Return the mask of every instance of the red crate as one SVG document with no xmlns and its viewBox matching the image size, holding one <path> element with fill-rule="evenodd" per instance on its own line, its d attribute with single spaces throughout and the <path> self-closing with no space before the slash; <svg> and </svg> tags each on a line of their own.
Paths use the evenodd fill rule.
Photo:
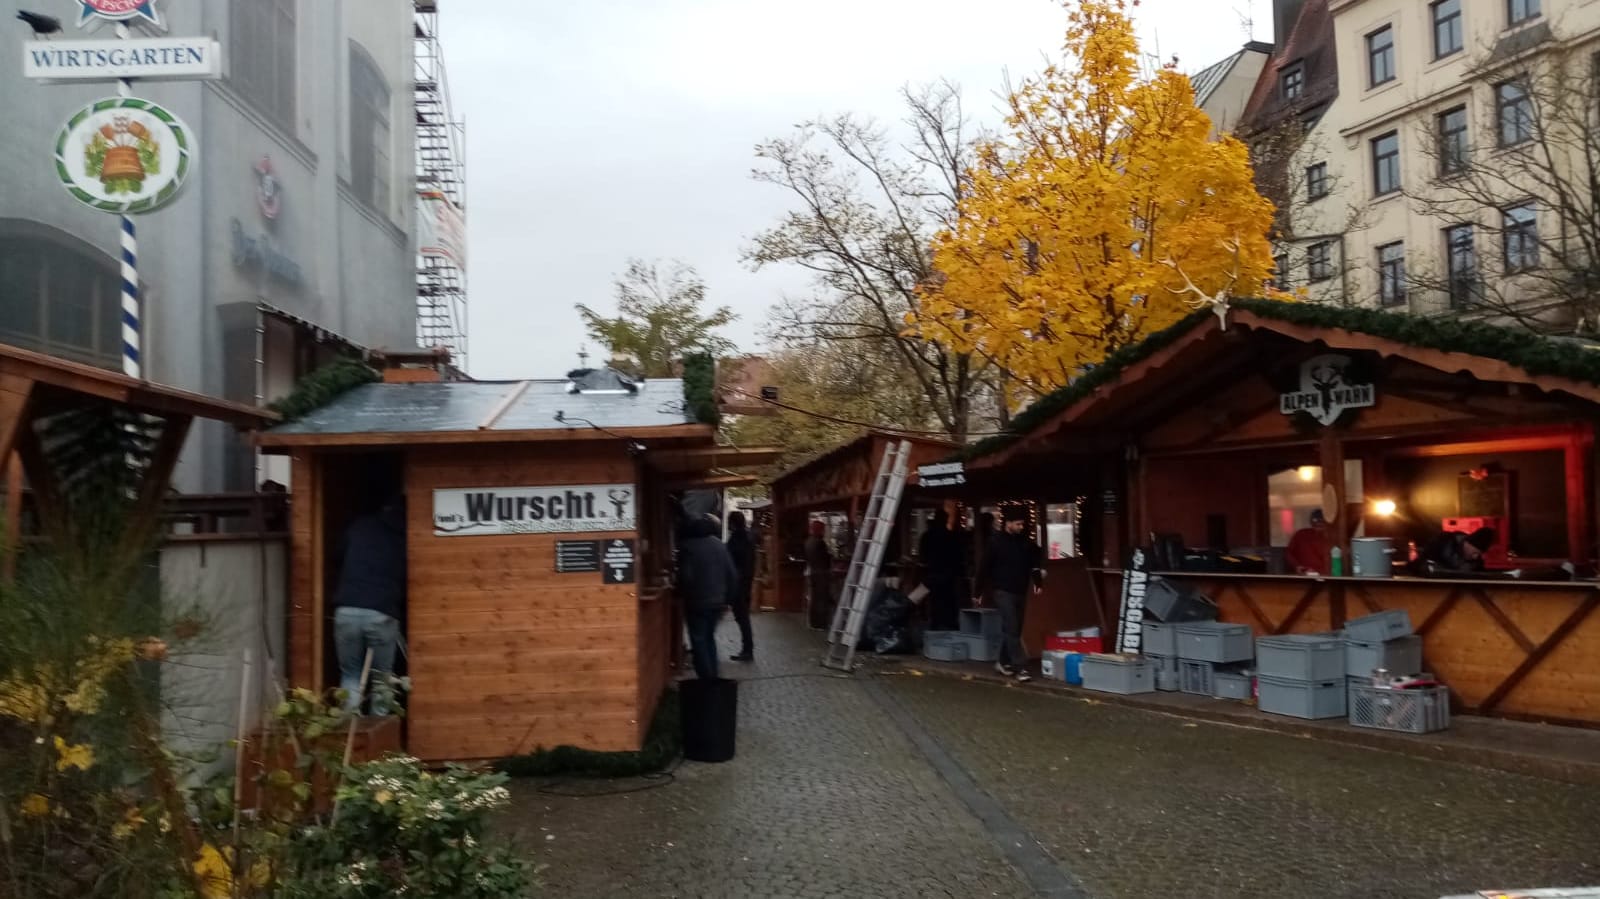
<svg viewBox="0 0 1600 899">
<path fill-rule="evenodd" d="M 1046 638 L 1045 647 L 1046 651 L 1057 651 L 1089 654 L 1102 652 L 1102 637 L 1063 636 L 1055 635 Z"/>
</svg>

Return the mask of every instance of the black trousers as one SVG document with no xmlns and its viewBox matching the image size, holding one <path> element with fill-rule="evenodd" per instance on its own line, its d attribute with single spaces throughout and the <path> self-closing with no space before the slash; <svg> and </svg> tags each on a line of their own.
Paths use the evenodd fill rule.
<svg viewBox="0 0 1600 899">
<path fill-rule="evenodd" d="M 734 617 L 739 629 L 741 640 L 741 646 L 740 655 L 749 655 L 753 653 L 753 637 L 750 612 L 753 592 L 747 587 L 741 589 L 730 605 Z"/>
<path fill-rule="evenodd" d="M 950 632 L 959 628 L 959 612 L 965 599 L 962 595 L 963 579 L 956 577 L 931 578 L 926 582 L 929 592 L 927 599 L 929 614 L 929 629 Z"/>
<path fill-rule="evenodd" d="M 1028 658 L 1022 644 L 1021 637 L 1027 602 L 1027 594 L 995 590 L 993 594 L 995 606 L 1001 615 L 1003 638 L 999 654 L 999 662 L 1012 667 L 1021 668 L 1027 665 Z"/>
<path fill-rule="evenodd" d="M 686 615 L 691 647 L 691 654 L 695 671 L 698 678 L 704 679 L 717 678 L 719 671 L 716 640 L 716 630 L 723 613 L 721 606 L 709 608 L 688 608 Z"/>
</svg>

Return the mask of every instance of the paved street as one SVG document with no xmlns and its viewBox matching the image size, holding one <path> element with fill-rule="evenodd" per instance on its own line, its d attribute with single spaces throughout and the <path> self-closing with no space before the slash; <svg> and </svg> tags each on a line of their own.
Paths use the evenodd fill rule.
<svg viewBox="0 0 1600 899">
<path fill-rule="evenodd" d="M 739 758 L 722 766 L 683 764 L 670 785 L 615 796 L 549 796 L 535 782 L 519 782 L 506 824 L 548 867 L 544 880 L 552 894 L 578 896 L 790 896 L 1427 897 L 1497 886 L 1570 885 L 1600 882 L 1600 790 L 1223 725 L 1198 722 L 1030 689 L 909 675 L 833 679 L 816 674 L 813 637 L 790 618 L 758 617 L 759 664 L 733 670 L 752 679 L 741 686 Z M 644 782 L 557 784 L 547 789 L 567 792 L 655 785 Z"/>
</svg>

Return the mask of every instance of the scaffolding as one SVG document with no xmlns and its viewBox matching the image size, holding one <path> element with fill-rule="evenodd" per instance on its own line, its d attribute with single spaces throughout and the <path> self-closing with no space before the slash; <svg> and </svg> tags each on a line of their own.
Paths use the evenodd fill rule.
<svg viewBox="0 0 1600 899">
<path fill-rule="evenodd" d="M 437 0 L 414 0 L 415 52 L 416 188 L 420 195 L 436 190 L 465 217 L 466 211 L 465 152 L 465 124 L 453 114 L 439 38 Z M 466 273 L 453 260 L 439 255 L 419 256 L 417 260 L 417 342 L 423 348 L 443 347 L 450 350 L 456 368 L 466 370 L 467 342 Z"/>
</svg>

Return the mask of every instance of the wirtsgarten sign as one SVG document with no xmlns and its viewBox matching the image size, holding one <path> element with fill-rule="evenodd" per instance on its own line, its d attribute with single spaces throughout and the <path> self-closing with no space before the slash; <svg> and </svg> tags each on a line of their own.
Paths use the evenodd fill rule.
<svg viewBox="0 0 1600 899">
<path fill-rule="evenodd" d="M 143 80 L 187 80 L 220 78 L 222 73 L 220 43 L 207 37 L 163 37 L 120 40 L 34 41 L 25 43 L 23 57 L 23 75 L 31 79 L 54 81 L 103 81 L 124 78 Z"/>
</svg>

